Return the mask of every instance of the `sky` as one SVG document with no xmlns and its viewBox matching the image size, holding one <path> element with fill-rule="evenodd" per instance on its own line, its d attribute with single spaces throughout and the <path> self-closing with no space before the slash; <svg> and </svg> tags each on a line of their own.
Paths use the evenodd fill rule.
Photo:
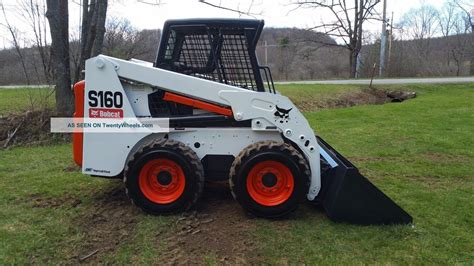
<svg viewBox="0 0 474 266">
<path fill-rule="evenodd" d="M 112 16 L 128 18 L 133 24 L 139 28 L 145 29 L 160 28 L 166 19 L 177 18 L 204 17 L 240 17 L 235 12 L 221 10 L 201 3 L 197 0 L 162 0 L 163 4 L 159 6 L 152 6 L 144 4 L 135 4 L 132 8 L 128 3 L 134 1 L 118 1 L 114 3 L 109 11 Z M 261 13 L 261 15 L 255 15 L 256 18 L 265 20 L 266 26 L 273 27 L 296 27 L 305 28 L 313 26 L 320 21 L 320 16 L 324 16 L 321 12 L 310 9 L 290 11 L 296 7 L 291 4 L 291 0 L 255 0 L 252 9 L 252 13 Z M 419 6 L 421 2 L 416 0 L 387 0 L 387 6 L 388 14 L 395 13 L 396 18 L 413 7 Z M 236 9 L 247 10 L 252 1 L 246 0 L 208 0 L 209 2 L 226 6 Z M 441 7 L 444 0 L 426 0 L 424 1 L 437 7 Z M 379 4 L 380 10 L 383 5 Z M 151 0 L 147 2 L 156 2 Z"/>
<path fill-rule="evenodd" d="M 212 7 L 195 0 L 109 0 L 108 17 L 126 18 L 138 29 L 152 29 L 161 28 L 165 20 L 180 18 L 238 18 L 239 16 L 236 12 L 228 11 Z M 293 10 L 295 6 L 291 4 L 291 0 L 254 0 L 251 11 L 257 19 L 264 19 L 266 27 L 289 27 L 306 28 L 317 25 L 328 18 L 327 13 L 312 9 L 301 9 Z M 387 0 L 387 14 L 394 12 L 394 21 L 397 22 L 403 14 L 411 8 L 419 7 L 423 1 L 440 9 L 445 0 Z M 26 22 L 17 16 L 18 1 L 10 0 L 0 0 L 6 8 L 6 15 L 9 20 L 23 35 L 28 36 L 30 31 Z M 69 5 L 69 21 L 72 34 L 77 31 L 80 24 L 80 0 L 70 0 Z M 211 3 L 245 11 L 250 7 L 251 0 L 206 0 Z M 0 13 L 0 48 L 9 47 L 11 42 L 9 33 L 1 24 L 4 23 L 4 15 Z M 374 21 L 364 24 L 366 29 L 376 32 L 381 30 L 381 22 Z M 161 3 L 158 5 L 150 5 L 157 2 Z M 253 18 L 246 16 L 240 16 L 244 18 Z M 377 8 L 381 11 L 382 5 Z"/>
</svg>

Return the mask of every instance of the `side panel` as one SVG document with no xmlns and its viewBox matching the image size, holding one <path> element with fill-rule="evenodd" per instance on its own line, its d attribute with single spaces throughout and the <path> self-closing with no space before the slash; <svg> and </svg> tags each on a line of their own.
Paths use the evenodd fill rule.
<svg viewBox="0 0 474 266">
<path fill-rule="evenodd" d="M 264 132 L 254 131 L 249 128 L 190 128 L 185 130 L 178 130 L 169 132 L 168 138 L 182 142 L 194 150 L 201 160 L 207 155 L 231 155 L 235 157 L 238 153 L 246 147 L 256 142 L 269 140 L 280 141 L 284 141 L 278 131 L 268 131 Z M 101 176 L 114 176 L 120 173 L 123 169 L 130 152 L 137 149 L 141 144 L 140 140 L 145 137 L 148 139 L 154 136 L 139 134 L 120 133 L 112 134 L 91 133 L 85 134 L 86 138 L 85 144 L 90 148 L 85 149 L 86 158 L 83 168 L 83 173 Z M 157 138 L 164 136 L 156 134 Z"/>
<path fill-rule="evenodd" d="M 195 128 L 193 129 L 188 129 L 185 131 L 174 131 L 169 133 L 169 138 L 172 139 L 183 142 L 194 150 L 200 159 L 209 154 L 224 155 L 236 155 L 246 147 L 256 142 L 268 140 L 283 141 L 279 131 L 272 131 L 258 132 L 248 128 Z"/>
<path fill-rule="evenodd" d="M 169 133 L 169 138 L 177 140 L 184 143 L 196 152 L 204 167 L 206 180 L 215 181 L 223 181 L 229 179 L 229 170 L 236 156 L 246 147 L 256 142 L 271 140 L 283 142 L 283 140 L 279 131 L 272 131 L 262 132 L 254 131 L 250 128 L 191 128 L 186 131 L 175 131 Z"/>
<path fill-rule="evenodd" d="M 104 176 L 116 176 L 122 172 L 127 157 L 130 151 L 139 140 L 150 133 L 86 133 L 84 136 L 82 172 L 85 174 Z M 84 105 L 84 117 L 90 117 L 90 109 L 95 108 L 92 110 L 103 109 L 122 110 L 123 117 L 134 118 L 135 114 L 130 102 L 115 71 L 113 64 L 106 62 L 102 65 L 97 65 L 94 58 L 86 61 L 86 83 Z M 104 108 L 90 99 L 89 95 L 92 91 L 96 92 L 103 91 L 109 91 L 113 93 L 117 92 L 122 94 L 123 102 L 121 108 Z M 89 106 L 93 103 L 94 107 Z"/>
</svg>

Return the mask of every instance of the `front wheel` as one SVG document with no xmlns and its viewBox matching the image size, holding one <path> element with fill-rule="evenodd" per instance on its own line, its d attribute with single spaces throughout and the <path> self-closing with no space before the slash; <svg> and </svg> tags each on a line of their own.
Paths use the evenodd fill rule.
<svg viewBox="0 0 474 266">
<path fill-rule="evenodd" d="M 240 204 L 245 209 L 256 216 L 265 217 L 277 217 L 284 216 L 297 209 L 299 203 L 305 199 L 309 189 L 310 177 L 310 172 L 306 161 L 300 153 L 290 145 L 285 143 L 272 141 L 265 141 L 253 144 L 241 151 L 234 161 L 230 171 L 230 184 L 233 196 Z"/>
</svg>

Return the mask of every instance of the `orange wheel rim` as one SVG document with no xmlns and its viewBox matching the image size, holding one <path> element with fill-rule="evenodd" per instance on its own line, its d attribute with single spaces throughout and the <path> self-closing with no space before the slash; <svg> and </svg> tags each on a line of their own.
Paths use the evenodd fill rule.
<svg viewBox="0 0 474 266">
<path fill-rule="evenodd" d="M 294 189 L 294 178 L 289 168 L 280 162 L 268 160 L 257 163 L 248 174 L 246 183 L 248 194 L 249 192 L 250 197 L 258 203 L 265 206 L 275 206 L 283 203 L 289 199 Z"/>
<path fill-rule="evenodd" d="M 141 170 L 139 176 L 139 185 L 140 189 L 146 198 L 151 201 L 158 204 L 169 204 L 179 199 L 179 197 L 183 194 L 185 186 L 185 175 L 180 165 L 169 159 L 155 159 L 146 163 Z"/>
</svg>

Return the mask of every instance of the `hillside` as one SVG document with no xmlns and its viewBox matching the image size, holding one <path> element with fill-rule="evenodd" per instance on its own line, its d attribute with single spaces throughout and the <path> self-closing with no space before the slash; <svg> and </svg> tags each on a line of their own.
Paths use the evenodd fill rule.
<svg viewBox="0 0 474 266">
<path fill-rule="evenodd" d="M 348 52 L 342 47 L 337 46 L 333 39 L 323 34 L 295 28 L 264 28 L 257 49 L 257 53 L 260 63 L 271 67 L 274 80 L 304 80 L 346 78 L 349 74 Z M 422 40 L 401 40 L 393 42 L 390 60 L 387 72 L 389 77 L 438 76 L 468 75 L 469 63 L 468 59 L 471 35 L 455 35 L 447 37 Z M 160 37 L 160 30 L 150 30 L 136 31 L 126 25 L 110 25 L 104 39 L 104 54 L 126 59 L 135 58 L 150 61 L 154 61 Z M 42 64 L 36 48 L 25 48 L 20 50 L 25 61 L 28 79 L 26 77 L 16 49 L 6 49 L 0 50 L 0 85 L 21 84 L 46 84 Z M 361 53 L 361 60 L 360 77 L 370 77 L 373 64 L 379 60 L 379 42 L 375 44 L 364 46 Z M 78 57 L 74 41 L 71 45 L 72 54 L 71 59 L 74 71 L 75 61 Z"/>
</svg>

